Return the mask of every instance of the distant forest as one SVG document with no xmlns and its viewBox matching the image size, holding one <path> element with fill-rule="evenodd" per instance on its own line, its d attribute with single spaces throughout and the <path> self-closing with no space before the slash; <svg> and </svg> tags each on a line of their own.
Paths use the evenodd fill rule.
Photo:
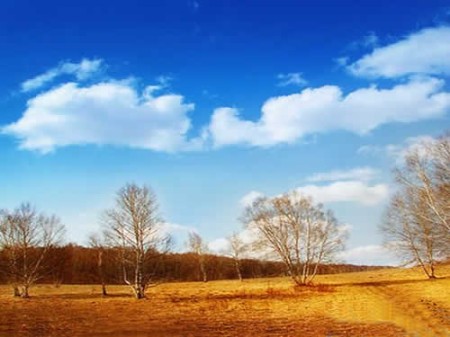
<svg viewBox="0 0 450 337">
<path fill-rule="evenodd" d="M 52 248 L 43 261 L 44 273 L 37 283 L 67 284 L 96 284 L 101 283 L 101 276 L 106 284 L 124 284 L 122 265 L 116 263 L 119 259 L 120 250 L 112 248 L 106 248 L 100 249 L 69 244 L 65 246 Z M 198 281 L 203 280 L 198 262 L 198 256 L 194 253 L 173 253 L 159 254 L 155 252 L 147 254 L 147 260 L 146 267 L 152 276 L 152 282 L 189 281 Z M 241 259 L 241 272 L 244 279 L 268 277 L 287 276 L 286 268 L 284 264 L 280 262 L 251 259 Z M 225 256 L 211 255 L 206 255 L 206 272 L 209 280 L 238 279 L 233 259 Z M 346 272 L 354 272 L 378 269 L 384 267 L 370 266 L 360 266 L 345 264 L 325 264 L 319 266 L 318 274 L 330 274 Z M 0 283 L 7 283 L 8 274 L 2 272 L 7 270 L 8 260 L 0 254 Z"/>
</svg>

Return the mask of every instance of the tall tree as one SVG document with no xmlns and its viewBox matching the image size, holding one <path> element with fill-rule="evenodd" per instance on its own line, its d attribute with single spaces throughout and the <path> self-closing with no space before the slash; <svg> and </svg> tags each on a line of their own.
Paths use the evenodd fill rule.
<svg viewBox="0 0 450 337">
<path fill-rule="evenodd" d="M 150 265 L 149 260 L 156 255 L 163 254 L 169 249 L 170 241 L 169 235 L 164 231 L 163 222 L 159 215 L 156 197 L 152 190 L 146 186 L 140 187 L 135 184 L 128 184 L 119 190 L 116 197 L 116 203 L 115 207 L 105 212 L 104 223 L 105 221 L 105 234 L 110 246 L 120 249 L 120 261 L 124 282 L 132 288 L 136 298 L 141 299 L 145 297 L 145 293 L 152 280 L 152 271 Z"/>
<path fill-rule="evenodd" d="M 208 282 L 208 277 L 206 269 L 206 255 L 208 250 L 206 244 L 203 239 L 199 234 L 194 232 L 189 232 L 188 244 L 190 251 L 196 254 L 197 259 L 202 278 L 203 282 Z"/>
<path fill-rule="evenodd" d="M 424 141 L 410 149 L 405 154 L 404 163 L 396 168 L 394 172 L 397 185 L 397 192 L 392 198 L 381 227 L 385 237 L 386 245 L 402 258 L 405 264 L 416 264 L 421 266 L 425 274 L 430 278 L 435 278 L 435 266 L 437 261 L 450 256 L 450 136 L 448 134 L 437 139 Z"/>
<path fill-rule="evenodd" d="M 97 262 L 97 268 L 99 280 L 101 284 L 102 288 L 102 296 L 108 296 L 106 285 L 105 270 L 105 259 L 106 245 L 104 241 L 99 235 L 92 234 L 89 238 L 89 244 L 91 248 L 95 250 L 96 254 Z"/>
<path fill-rule="evenodd" d="M 13 287 L 15 296 L 29 297 L 29 288 L 45 274 L 51 266 L 44 266 L 44 260 L 53 246 L 57 245 L 61 240 L 64 233 L 64 227 L 56 216 L 48 216 L 42 213 L 38 213 L 30 204 L 22 204 L 18 208 L 11 212 L 5 210 L 1 212 L 0 229 L 0 246 L 7 257 L 8 263 L 7 272 L 9 280 Z"/>
<path fill-rule="evenodd" d="M 241 270 L 241 262 L 242 256 L 245 252 L 247 248 L 247 246 L 243 241 L 239 235 L 238 233 L 233 233 L 228 239 L 230 246 L 230 255 L 233 259 L 236 272 L 238 279 L 242 282 L 243 278 Z"/>
<path fill-rule="evenodd" d="M 273 252 L 285 265 L 289 274 L 295 283 L 299 285 L 305 285 L 311 283 L 317 273 L 318 268 L 320 264 L 332 261 L 338 251 L 343 249 L 345 234 L 339 227 L 336 219 L 331 211 L 325 211 L 321 205 L 314 204 L 311 198 L 292 192 L 273 198 L 262 197 L 253 202 L 253 204 L 247 207 L 242 218 L 245 225 L 256 232 L 255 245 L 258 249 Z"/>
</svg>

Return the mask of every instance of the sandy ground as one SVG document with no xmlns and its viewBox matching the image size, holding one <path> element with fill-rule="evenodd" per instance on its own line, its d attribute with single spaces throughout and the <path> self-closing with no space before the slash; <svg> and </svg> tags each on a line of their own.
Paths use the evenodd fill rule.
<svg viewBox="0 0 450 337">
<path fill-rule="evenodd" d="M 222 281 L 203 283 L 179 283 L 163 284 L 148 290 L 148 299 L 139 301 L 132 299 L 127 287 L 115 286 L 109 288 L 111 295 L 103 299 L 99 294 L 99 287 L 94 285 L 55 287 L 51 285 L 39 285 L 31 290 L 32 297 L 26 300 L 11 298 L 11 288 L 4 286 L 0 287 L 0 337 L 19 336 L 70 336 L 111 337 L 214 336 L 328 336 L 370 336 L 374 337 L 395 336 L 450 336 L 450 265 L 438 269 L 439 280 L 426 280 L 419 270 L 385 270 L 317 277 L 315 287 L 294 288 L 287 278 L 239 281 Z"/>
</svg>

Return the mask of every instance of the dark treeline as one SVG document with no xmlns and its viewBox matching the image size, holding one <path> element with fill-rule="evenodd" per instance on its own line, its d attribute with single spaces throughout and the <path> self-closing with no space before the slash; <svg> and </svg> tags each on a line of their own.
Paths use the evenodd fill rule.
<svg viewBox="0 0 450 337">
<path fill-rule="evenodd" d="M 102 263 L 99 268 L 99 249 L 70 244 L 62 247 L 53 247 L 43 262 L 44 273 L 37 283 L 67 284 L 97 284 L 102 282 L 101 277 L 103 277 L 103 282 L 109 284 L 124 284 L 122 266 L 118 263 L 120 250 L 112 248 L 103 248 L 101 252 Z M 199 267 L 196 254 L 192 253 L 180 253 L 154 254 L 148 253 L 146 267 L 151 275 L 154 282 L 187 281 L 202 281 L 201 271 Z M 285 266 L 282 262 L 266 261 L 251 259 L 242 259 L 241 264 L 241 272 L 244 279 L 267 277 L 286 276 Z M 234 260 L 228 257 L 213 255 L 206 255 L 206 270 L 209 280 L 237 279 Z M 344 264 L 333 264 L 329 265 L 321 265 L 317 274 L 327 274 L 373 270 L 381 267 L 369 266 L 359 266 Z M 0 271 L 7 270 L 7 259 L 0 253 Z M 8 279 L 8 274 L 0 272 L 0 283 L 6 283 Z"/>
</svg>

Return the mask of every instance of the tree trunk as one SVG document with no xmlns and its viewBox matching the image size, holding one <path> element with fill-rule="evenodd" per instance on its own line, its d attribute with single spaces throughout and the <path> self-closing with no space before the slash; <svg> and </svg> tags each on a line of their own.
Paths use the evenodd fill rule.
<svg viewBox="0 0 450 337">
<path fill-rule="evenodd" d="M 98 255 L 98 272 L 99 274 L 102 287 L 102 296 L 106 296 L 108 295 L 104 278 L 103 265 L 103 251 L 101 250 L 99 250 Z"/>
<path fill-rule="evenodd" d="M 201 271 L 203 279 L 203 282 L 207 282 L 208 281 L 207 276 L 206 269 L 204 263 L 204 262 L 203 260 L 200 264 Z"/>
<path fill-rule="evenodd" d="M 136 260 L 135 277 L 134 287 L 136 299 L 141 299 L 145 298 L 145 286 L 143 282 L 144 265 L 143 262 L 143 253 L 139 252 L 137 252 Z"/>
<path fill-rule="evenodd" d="M 107 293 L 106 284 L 104 283 L 102 283 L 102 296 L 104 296 L 104 297 L 108 295 Z"/>
<path fill-rule="evenodd" d="M 25 285 L 22 287 L 22 291 L 21 296 L 23 298 L 29 298 L 29 285 Z"/>
<path fill-rule="evenodd" d="M 13 288 L 13 296 L 16 297 L 20 297 L 21 295 L 19 288 L 17 285 L 14 285 Z"/>
<path fill-rule="evenodd" d="M 242 273 L 241 273 L 239 260 L 236 259 L 235 262 L 235 267 L 236 271 L 239 281 L 243 281 Z"/>
<path fill-rule="evenodd" d="M 435 271 L 434 266 L 433 264 L 430 264 L 430 274 L 428 275 L 429 279 L 436 279 Z"/>
<path fill-rule="evenodd" d="M 134 288 L 135 292 L 135 295 L 136 299 L 144 299 L 145 297 L 145 290 L 143 286 L 141 285 L 136 284 Z"/>
</svg>

